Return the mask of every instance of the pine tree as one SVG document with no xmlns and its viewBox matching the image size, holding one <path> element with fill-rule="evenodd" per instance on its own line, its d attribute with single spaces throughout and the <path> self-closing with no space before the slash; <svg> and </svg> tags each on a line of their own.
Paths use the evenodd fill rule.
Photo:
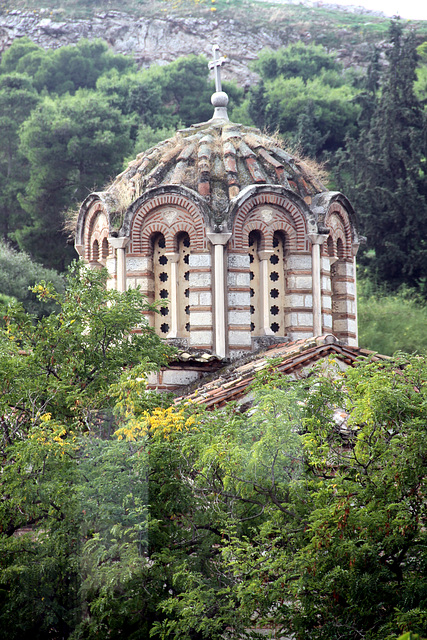
<svg viewBox="0 0 427 640">
<path fill-rule="evenodd" d="M 426 149 L 423 133 L 423 115 L 421 106 L 414 94 L 415 71 L 417 63 L 416 43 L 413 32 L 405 33 L 399 21 L 393 21 L 390 27 L 390 47 L 387 53 L 388 65 L 383 74 L 380 95 L 376 91 L 377 81 L 373 67 L 368 77 L 370 85 L 366 90 L 366 96 L 372 95 L 374 106 L 370 115 L 369 100 L 364 101 L 367 106 L 362 110 L 360 135 L 357 142 L 348 142 L 345 158 L 340 163 L 339 172 L 344 192 L 348 193 L 360 215 L 363 231 L 368 237 L 368 248 L 375 250 L 364 256 L 368 262 L 370 274 L 381 283 L 387 284 L 393 289 L 404 283 L 414 286 L 420 286 L 422 279 L 427 273 L 427 225 L 426 176 L 422 170 Z"/>
</svg>

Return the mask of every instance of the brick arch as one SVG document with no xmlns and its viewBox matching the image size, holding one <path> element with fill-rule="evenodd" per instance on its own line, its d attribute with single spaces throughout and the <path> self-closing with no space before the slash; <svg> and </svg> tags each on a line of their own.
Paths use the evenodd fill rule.
<svg viewBox="0 0 427 640">
<path fill-rule="evenodd" d="M 108 218 L 103 206 L 99 201 L 89 211 L 86 217 L 84 228 L 84 240 L 85 252 L 84 256 L 87 261 L 92 259 L 92 250 L 95 240 L 98 244 L 98 247 L 102 247 L 104 240 L 108 238 L 109 233 Z"/>
<path fill-rule="evenodd" d="M 271 249 L 273 244 L 273 239 L 275 231 L 283 231 L 288 239 L 288 250 L 295 251 L 297 247 L 297 232 L 295 226 L 286 213 L 275 209 L 272 210 L 272 217 L 270 221 L 266 222 L 259 214 L 258 207 L 256 207 L 243 224 L 242 237 L 244 246 L 247 246 L 247 241 L 250 231 L 257 229 L 261 231 L 262 235 L 262 250 Z"/>
<path fill-rule="evenodd" d="M 258 221 L 254 220 L 255 221 L 248 222 L 244 227 L 243 233 L 243 237 L 245 242 L 245 246 L 247 246 L 250 233 L 253 231 L 258 231 L 260 235 L 260 250 L 265 250 L 265 241 L 266 235 L 268 231 L 267 225 L 263 224 Z"/>
<path fill-rule="evenodd" d="M 246 235 L 244 232 L 249 216 L 257 218 L 257 209 L 264 205 L 270 206 L 273 210 L 275 215 L 269 225 L 271 231 L 274 224 L 281 224 L 285 225 L 283 228 L 277 227 L 273 230 L 284 230 L 293 240 L 296 251 L 305 251 L 309 249 L 307 231 L 307 226 L 304 214 L 289 198 L 280 194 L 272 193 L 260 193 L 246 200 L 236 213 L 233 226 L 233 235 L 231 239 L 231 248 L 238 251 L 245 249 L 245 243 Z M 260 218 L 258 218 L 260 224 L 267 224 Z M 274 231 L 270 234 L 272 239 Z"/>
<path fill-rule="evenodd" d="M 168 252 L 174 250 L 174 236 L 182 231 L 189 233 L 192 248 L 196 251 L 207 251 L 207 243 L 205 223 L 198 207 L 188 198 L 179 194 L 166 193 L 166 194 L 157 195 L 144 202 L 137 210 L 133 219 L 130 231 L 131 242 L 129 251 L 134 254 L 150 255 L 149 236 L 157 230 L 164 234 Z"/>
<path fill-rule="evenodd" d="M 167 225 L 160 220 L 153 219 L 147 221 L 142 230 L 140 237 L 131 242 L 130 252 L 133 254 L 140 254 L 144 256 L 150 256 L 152 253 L 152 237 L 158 233 L 163 235 L 165 240 L 166 250 L 172 251 L 171 246 L 173 243 L 173 238 Z"/>
<path fill-rule="evenodd" d="M 349 216 L 344 207 L 340 203 L 336 202 L 331 205 L 325 219 L 325 225 L 332 230 L 330 231 L 334 244 L 334 252 L 336 256 L 336 249 L 338 237 L 342 241 L 344 249 L 343 259 L 352 260 L 352 231 Z"/>
<path fill-rule="evenodd" d="M 328 238 L 327 242 L 322 245 L 322 252 L 324 256 L 345 259 L 347 258 L 346 247 L 346 239 L 344 231 L 338 226 L 334 229 L 330 225 L 331 232 Z M 340 240 L 342 244 L 343 249 L 340 256 L 338 250 L 338 240 Z"/>
<path fill-rule="evenodd" d="M 184 235 L 189 237 L 190 245 L 191 247 L 191 236 L 189 232 L 185 229 L 180 229 L 174 233 L 173 240 L 173 251 L 175 252 L 179 252 L 179 245 L 180 241 Z"/>
<path fill-rule="evenodd" d="M 287 244 L 286 250 L 293 252 L 297 250 L 297 234 L 296 229 L 289 224 L 286 220 L 279 220 L 272 225 L 270 230 L 271 234 L 271 244 L 273 241 L 275 231 L 281 231 L 285 233 Z"/>
<path fill-rule="evenodd" d="M 150 239 L 154 233 L 159 232 L 164 235 L 167 252 L 174 252 L 176 249 L 176 236 L 182 232 L 188 233 L 192 247 L 196 250 L 200 248 L 200 244 L 198 230 L 193 221 L 186 212 L 181 211 L 177 211 L 176 219 L 170 224 L 164 219 L 162 209 L 157 209 L 147 216 L 140 228 L 140 235 L 136 235 L 136 230 L 132 234 L 130 252 L 133 254 L 139 254 L 149 256 L 152 250 Z"/>
<path fill-rule="evenodd" d="M 101 259 L 104 260 L 107 258 L 110 251 L 110 247 L 109 244 L 108 239 L 105 235 L 102 240 L 101 247 Z"/>
</svg>

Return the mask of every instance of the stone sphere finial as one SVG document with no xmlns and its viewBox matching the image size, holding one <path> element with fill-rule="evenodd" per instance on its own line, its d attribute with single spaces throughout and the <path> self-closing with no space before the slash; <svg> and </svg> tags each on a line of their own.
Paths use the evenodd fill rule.
<svg viewBox="0 0 427 640">
<path fill-rule="evenodd" d="M 220 92 L 215 92 L 211 97 L 211 102 L 212 104 L 215 108 L 220 107 L 224 108 L 227 107 L 229 100 L 228 95 L 223 91 L 218 91 Z"/>
<path fill-rule="evenodd" d="M 215 107 L 214 112 L 213 119 L 220 119 L 229 120 L 227 111 L 227 107 L 229 99 L 227 94 L 223 91 L 219 91 L 212 94 L 211 101 L 212 105 Z"/>
</svg>

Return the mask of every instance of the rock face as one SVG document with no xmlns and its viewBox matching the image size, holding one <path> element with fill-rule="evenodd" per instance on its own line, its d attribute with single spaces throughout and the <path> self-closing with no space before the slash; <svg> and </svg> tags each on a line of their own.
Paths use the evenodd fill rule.
<svg viewBox="0 0 427 640">
<path fill-rule="evenodd" d="M 257 76 L 247 68 L 249 64 L 263 47 L 277 48 L 289 44 L 289 34 L 277 29 L 250 29 L 248 25 L 232 20 L 218 20 L 208 17 L 140 17 L 136 19 L 132 16 L 116 11 L 110 11 L 97 14 L 91 19 L 61 20 L 47 12 L 20 11 L 14 10 L 5 15 L 0 16 L 0 53 L 6 50 L 16 38 L 26 36 L 44 48 L 55 48 L 76 43 L 82 38 L 94 39 L 99 38 L 105 39 L 115 52 L 133 56 L 141 67 L 147 67 L 154 63 L 169 63 L 178 57 L 193 54 L 204 54 L 209 58 L 212 53 L 211 45 L 216 42 L 229 59 L 229 63 L 224 69 L 223 79 L 237 79 L 241 85 L 253 81 Z"/>
<path fill-rule="evenodd" d="M 250 63 L 263 48 L 269 47 L 273 50 L 299 40 L 306 42 L 316 41 L 316 37 L 303 26 L 293 27 L 284 20 L 276 20 L 274 10 L 271 14 L 268 26 L 260 26 L 248 21 L 217 17 L 213 15 L 199 16 L 174 16 L 165 14 L 135 17 L 122 12 L 110 11 L 99 13 L 88 19 L 63 19 L 62 13 L 40 8 L 39 12 L 14 10 L 0 16 L 0 55 L 11 45 L 14 39 L 26 36 L 44 48 L 58 48 L 65 45 L 75 44 L 82 38 L 94 39 L 101 38 L 108 42 L 113 51 L 134 57 L 140 67 L 148 67 L 154 63 L 166 64 L 181 56 L 192 54 L 205 54 L 209 59 L 212 54 L 212 44 L 217 43 L 230 62 L 223 68 L 223 79 L 236 81 L 243 86 L 252 84 L 258 80 L 258 75 L 249 69 Z M 354 32 L 345 30 L 338 34 L 337 57 L 345 66 L 366 67 L 370 46 L 362 40 L 354 42 Z M 331 25 L 319 19 L 317 26 L 321 33 L 328 33 Z"/>
</svg>

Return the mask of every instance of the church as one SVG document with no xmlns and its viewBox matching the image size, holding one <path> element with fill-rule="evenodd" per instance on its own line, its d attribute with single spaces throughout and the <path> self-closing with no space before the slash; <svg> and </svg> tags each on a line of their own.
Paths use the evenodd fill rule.
<svg viewBox="0 0 427 640">
<path fill-rule="evenodd" d="M 225 60 L 215 44 L 210 68 L 215 72 L 216 90 L 212 97 L 213 116 L 210 120 L 178 131 L 175 136 L 140 154 L 104 191 L 91 193 L 81 205 L 77 225 L 75 246 L 81 258 L 92 268 L 106 267 L 109 273 L 108 286 L 120 291 L 139 286 L 150 302 L 159 301 L 159 312 L 147 314 L 147 319 L 158 335 L 177 346 L 183 355 L 157 383 L 162 388 L 176 389 L 199 379 L 215 362 L 217 367 L 271 347 L 332 334 L 337 344 L 357 348 L 357 320 L 355 259 L 360 242 L 355 212 L 343 193 L 329 191 L 304 163 L 282 148 L 279 141 L 254 128 L 230 122 L 227 111 L 228 97 L 221 87 L 221 67 Z"/>
</svg>

